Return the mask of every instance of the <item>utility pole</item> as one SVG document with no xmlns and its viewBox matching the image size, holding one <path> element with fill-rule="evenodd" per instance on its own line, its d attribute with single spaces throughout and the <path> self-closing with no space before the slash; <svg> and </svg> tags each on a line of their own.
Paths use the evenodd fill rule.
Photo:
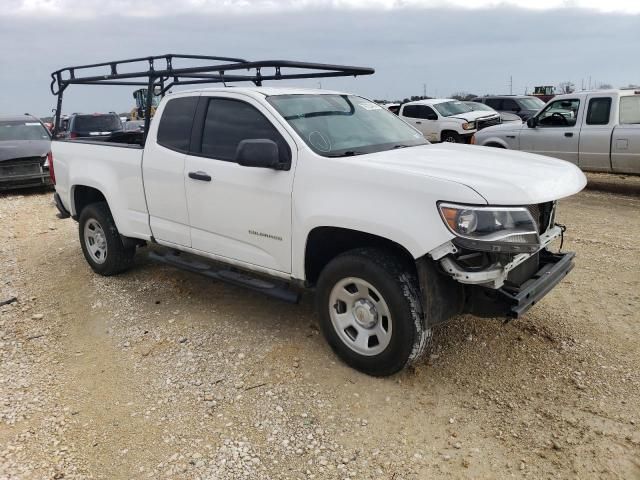
<svg viewBox="0 0 640 480">
<path fill-rule="evenodd" d="M 426 92 L 426 84 L 427 83 L 423 84 L 423 97 L 425 97 L 425 99 L 427 95 Z"/>
<path fill-rule="evenodd" d="M 513 78 L 514 77 L 510 76 L 509 89 L 510 87 L 510 95 L 513 95 Z"/>
</svg>

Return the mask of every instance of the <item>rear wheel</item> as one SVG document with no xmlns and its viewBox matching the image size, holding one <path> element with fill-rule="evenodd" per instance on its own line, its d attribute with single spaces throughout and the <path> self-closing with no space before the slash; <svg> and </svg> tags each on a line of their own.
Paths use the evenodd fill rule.
<svg viewBox="0 0 640 480">
<path fill-rule="evenodd" d="M 317 299 L 322 331 L 328 343 L 341 359 L 354 368 L 373 376 L 386 376 L 395 373 L 418 359 L 426 349 L 431 333 L 424 323 L 417 280 L 411 268 L 398 257 L 381 249 L 357 249 L 338 256 L 325 267 L 318 282 Z"/>
<path fill-rule="evenodd" d="M 441 134 L 441 140 L 442 142 L 453 143 L 461 143 L 462 141 L 460 136 L 458 133 L 451 131 L 443 131 Z"/>
<path fill-rule="evenodd" d="M 79 234 L 81 246 L 86 260 L 95 272 L 105 276 L 113 275 L 126 270 L 132 265 L 136 247 L 125 247 L 106 202 L 98 202 L 86 206 L 82 211 L 79 218 Z"/>
</svg>

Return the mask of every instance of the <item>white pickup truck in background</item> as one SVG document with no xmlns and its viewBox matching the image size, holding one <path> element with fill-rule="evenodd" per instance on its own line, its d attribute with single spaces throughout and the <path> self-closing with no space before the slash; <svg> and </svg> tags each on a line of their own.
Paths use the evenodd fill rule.
<svg viewBox="0 0 640 480">
<path fill-rule="evenodd" d="M 146 245 L 153 259 L 294 302 L 299 288 L 315 289 L 321 330 L 334 351 L 351 366 L 372 375 L 389 375 L 416 361 L 426 349 L 432 327 L 460 313 L 517 318 L 549 292 L 572 269 L 574 253 L 552 253 L 549 247 L 564 231 L 555 222 L 556 200 L 575 194 L 585 186 L 585 176 L 573 164 L 540 156 L 459 145 L 431 145 L 420 133 L 387 110 L 362 97 L 332 91 L 256 87 L 203 89 L 167 95 L 160 103 L 143 145 L 57 139 L 53 144 L 57 204 L 61 214 L 78 220 L 81 250 L 92 269 L 101 275 L 114 275 L 131 267 L 137 249 Z"/>
<path fill-rule="evenodd" d="M 506 124 L 485 129 L 475 135 L 475 143 L 479 145 L 518 150 L 555 157 L 571 162 L 586 171 L 640 174 L 640 90 L 602 90 L 578 92 L 556 96 L 537 114 L 522 125 Z"/>
<path fill-rule="evenodd" d="M 424 137 L 432 142 L 468 143 L 475 133 L 484 128 L 501 123 L 500 115 L 494 111 L 488 111 L 474 110 L 463 102 L 452 99 L 425 99 L 402 104 L 398 112 L 399 117 L 423 133 Z"/>
</svg>

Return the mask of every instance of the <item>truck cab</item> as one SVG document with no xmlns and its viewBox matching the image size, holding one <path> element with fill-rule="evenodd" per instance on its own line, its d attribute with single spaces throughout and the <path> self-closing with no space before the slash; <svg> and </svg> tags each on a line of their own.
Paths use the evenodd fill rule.
<svg viewBox="0 0 640 480">
<path fill-rule="evenodd" d="M 202 81 L 210 81 L 213 71 L 225 72 L 225 81 L 247 80 L 237 72 L 256 71 L 249 77 L 256 87 L 205 88 L 164 95 L 152 123 L 147 115 L 142 143 L 63 140 L 53 142 L 52 176 L 55 167 L 56 201 L 61 215 L 77 220 L 81 248 L 89 267 L 104 277 L 131 269 L 136 251 L 146 252 L 152 259 L 288 301 L 297 301 L 301 289 L 315 294 L 321 330 L 330 346 L 348 365 L 373 376 L 390 375 L 419 360 L 427 349 L 433 327 L 461 313 L 518 318 L 556 286 L 573 267 L 574 254 L 551 251 L 550 245 L 561 238 L 563 230 L 554 220 L 558 200 L 582 190 L 586 177 L 572 164 L 539 156 L 452 144 L 431 145 L 419 131 L 373 101 L 354 94 L 321 90 L 259 86 L 265 78 L 287 79 L 286 69 L 299 68 L 337 76 L 372 73 L 371 69 L 279 61 L 250 62 L 239 60 L 202 68 Z M 167 58 L 166 70 L 154 69 L 138 73 L 153 85 L 156 74 L 192 84 L 197 68 L 175 69 Z M 105 78 L 120 81 L 116 62 L 107 62 Z M 74 82 L 82 82 L 82 67 L 74 67 Z"/>
<path fill-rule="evenodd" d="M 475 111 L 463 102 L 452 99 L 425 99 L 406 103 L 401 106 L 398 114 L 403 120 L 422 132 L 426 139 L 432 142 L 469 143 L 473 134 L 485 127 L 502 123 L 500 117 L 496 112 Z"/>
<path fill-rule="evenodd" d="M 489 128 L 477 134 L 475 140 L 478 145 L 513 149 L 555 157 L 571 162 L 586 171 L 640 174 L 640 90 L 602 90 L 570 93 L 556 96 L 523 125 L 506 125 Z"/>
</svg>

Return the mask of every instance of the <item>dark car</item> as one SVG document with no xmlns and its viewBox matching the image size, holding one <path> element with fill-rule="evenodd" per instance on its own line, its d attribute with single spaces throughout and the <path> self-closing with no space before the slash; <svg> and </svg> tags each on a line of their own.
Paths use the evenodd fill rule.
<svg viewBox="0 0 640 480">
<path fill-rule="evenodd" d="M 16 188 L 48 185 L 52 183 L 49 174 L 49 166 L 51 159 L 51 138 L 49 132 L 40 120 L 29 114 L 13 116 L 0 116 L 0 190 L 6 190 Z"/>
<path fill-rule="evenodd" d="M 524 121 L 536 114 L 546 104 L 541 100 L 535 96 L 517 95 L 505 95 L 503 96 L 486 96 L 472 99 L 473 101 L 485 104 L 497 111 L 501 113 L 505 112 L 515 114 Z"/>
<path fill-rule="evenodd" d="M 68 139 L 85 138 L 95 140 L 107 140 L 115 133 L 123 132 L 123 126 L 119 116 L 115 113 L 108 113 L 82 114 L 74 113 L 69 117 L 64 130 L 61 136 Z"/>
</svg>

